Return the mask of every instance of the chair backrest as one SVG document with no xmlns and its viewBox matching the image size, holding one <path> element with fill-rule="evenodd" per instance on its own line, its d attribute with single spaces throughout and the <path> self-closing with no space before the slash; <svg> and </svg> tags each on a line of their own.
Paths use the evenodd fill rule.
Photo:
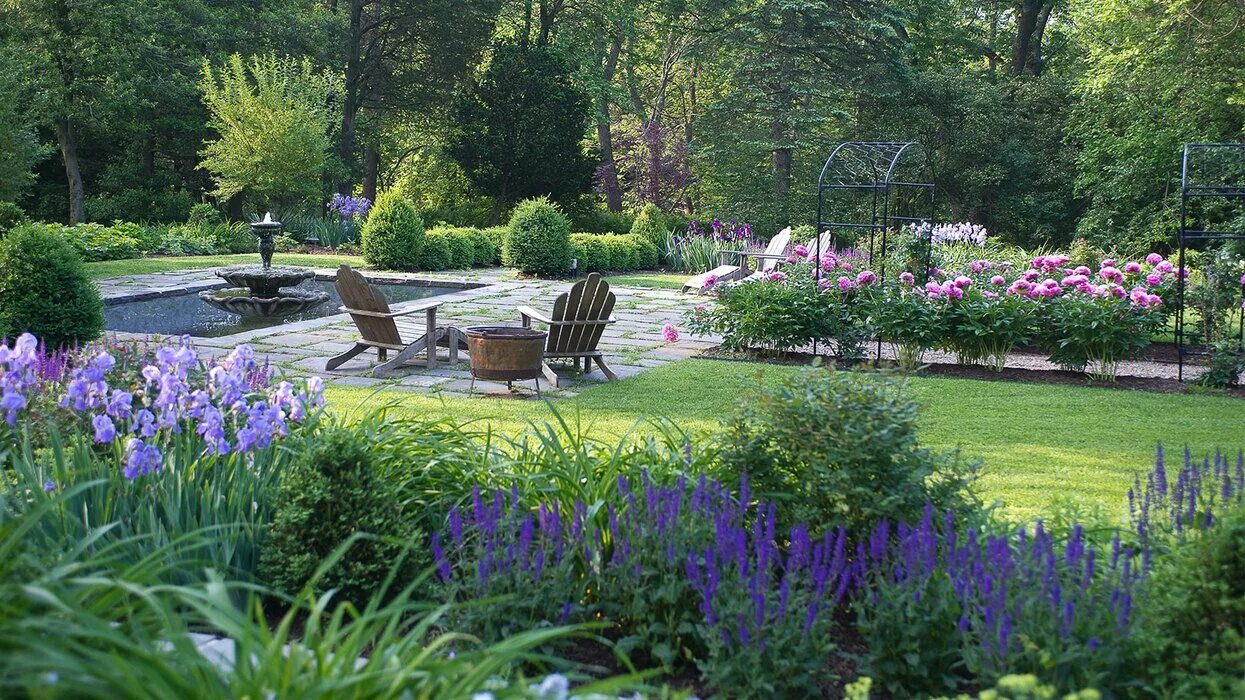
<svg viewBox="0 0 1245 700">
<path fill-rule="evenodd" d="M 833 240 L 833 235 L 828 229 L 819 236 L 809 240 L 807 247 L 810 256 L 816 255 L 819 250 L 823 255 L 832 250 Z M 820 247 L 817 246 L 820 239 Z"/>
<path fill-rule="evenodd" d="M 765 250 L 765 254 L 771 256 L 776 256 L 784 253 L 790 240 L 791 228 L 787 227 L 782 230 L 771 239 Z M 769 272 L 774 270 L 780 261 L 778 258 L 767 257 L 762 259 L 757 269 L 762 272 Z"/>
<path fill-rule="evenodd" d="M 587 278 L 573 285 L 570 291 L 556 297 L 550 318 L 555 323 L 550 326 L 545 353 L 585 353 L 594 351 L 616 303 L 616 295 L 610 291 L 608 283 L 597 273 L 590 273 Z M 568 325 L 559 325 L 559 322 L 574 322 Z"/>
<path fill-rule="evenodd" d="M 335 287 L 348 312 L 361 311 L 371 314 L 389 314 L 391 310 L 383 294 L 366 280 L 363 276 L 346 264 L 342 264 L 336 276 Z M 402 345 L 401 336 L 394 320 L 389 318 L 351 313 L 351 317 L 358 329 L 363 340 L 390 345 Z"/>
</svg>

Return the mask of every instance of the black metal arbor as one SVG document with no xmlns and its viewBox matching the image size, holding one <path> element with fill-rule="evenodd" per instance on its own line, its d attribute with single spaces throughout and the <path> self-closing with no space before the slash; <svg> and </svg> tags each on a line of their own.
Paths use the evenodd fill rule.
<svg viewBox="0 0 1245 700">
<path fill-rule="evenodd" d="M 1236 240 L 1245 240 L 1245 143 L 1191 143 L 1185 145 L 1182 157 L 1180 224 L 1178 233 L 1177 284 L 1177 301 L 1175 331 L 1178 359 L 1178 377 L 1182 381 L 1186 356 L 1205 355 L 1209 350 L 1198 333 L 1188 331 L 1186 313 L 1186 253 L 1190 250 L 1204 250 L 1208 245 Z M 1245 311 L 1242 311 L 1237 338 L 1245 337 Z"/>
<path fill-rule="evenodd" d="M 934 185 L 928 176 L 926 164 L 919 156 L 920 147 L 914 142 L 874 142 L 852 141 L 838 145 L 826 161 L 819 175 L 816 224 L 818 234 L 816 254 L 820 260 L 820 233 L 829 231 L 836 246 L 840 239 L 840 231 L 849 230 L 856 234 L 852 238 L 859 241 L 862 233 L 867 236 L 869 258 L 881 262 L 875 269 L 880 278 L 885 279 L 888 231 L 906 223 L 932 222 L 934 214 Z"/>
<path fill-rule="evenodd" d="M 875 142 L 853 141 L 838 145 L 825 162 L 818 179 L 815 256 L 821 260 L 821 233 L 829 231 L 833 245 L 838 249 L 842 231 L 852 231 L 851 239 L 858 241 L 867 235 L 867 253 L 870 264 L 880 280 L 885 280 L 888 251 L 888 235 L 891 230 L 905 224 L 933 223 L 935 186 L 916 142 Z M 881 358 L 881 339 L 878 339 L 875 361 Z M 929 260 L 927 255 L 926 266 L 928 274 Z"/>
</svg>

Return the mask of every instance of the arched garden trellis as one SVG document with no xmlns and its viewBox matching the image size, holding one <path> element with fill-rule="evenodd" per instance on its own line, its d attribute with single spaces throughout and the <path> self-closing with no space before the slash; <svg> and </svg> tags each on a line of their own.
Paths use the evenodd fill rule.
<svg viewBox="0 0 1245 700">
<path fill-rule="evenodd" d="M 842 232 L 852 232 L 850 239 L 859 242 L 867 240 L 867 256 L 880 281 L 886 279 L 888 233 L 893 229 L 911 223 L 932 222 L 935 208 L 934 186 L 917 142 L 881 142 L 849 141 L 836 147 L 825 162 L 818 179 L 816 226 L 818 234 L 829 231 L 837 249 Z M 821 258 L 821 236 L 817 235 L 815 252 L 817 259 Z M 881 355 L 881 340 L 877 344 L 877 360 Z"/>
<path fill-rule="evenodd" d="M 1186 357 L 1208 354 L 1207 339 L 1196 332 L 1190 333 L 1187 327 L 1186 306 L 1186 253 L 1190 250 L 1203 250 L 1206 246 L 1233 240 L 1245 240 L 1245 143 L 1190 143 L 1185 145 L 1182 157 L 1180 224 L 1178 231 L 1177 301 L 1175 331 L 1178 359 L 1178 377 L 1182 382 Z M 1237 333 L 1239 339 L 1245 336 L 1245 310 L 1241 310 Z"/>
</svg>

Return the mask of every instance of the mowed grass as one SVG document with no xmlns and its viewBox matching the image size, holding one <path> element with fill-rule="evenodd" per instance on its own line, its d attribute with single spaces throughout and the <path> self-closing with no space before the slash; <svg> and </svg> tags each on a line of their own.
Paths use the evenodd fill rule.
<svg viewBox="0 0 1245 700">
<path fill-rule="evenodd" d="M 241 264 L 253 264 L 258 262 L 258 253 L 226 255 L 152 257 L 87 263 L 88 273 L 92 279 L 105 279 L 119 276 L 202 269 Z M 365 263 L 360 256 L 283 253 L 276 253 L 280 265 L 326 268 L 336 267 L 343 263 L 356 267 L 362 267 Z"/>
<path fill-rule="evenodd" d="M 960 449 L 963 455 L 984 462 L 977 490 L 985 501 L 1001 501 L 1009 518 L 1032 518 L 1057 501 L 1071 501 L 1087 506 L 1099 503 L 1118 515 L 1124 512 L 1126 491 L 1135 473 L 1152 468 L 1156 445 L 1162 442 L 1174 462 L 1186 445 L 1198 456 L 1220 449 L 1234 453 L 1245 445 L 1245 401 L 1223 396 L 1162 394 L 1099 388 L 924 377 L 910 379 L 915 396 L 923 406 L 919 421 L 922 443 L 938 449 Z M 794 367 L 741 362 L 686 360 L 621 381 L 589 388 L 573 398 L 556 399 L 550 403 L 563 418 L 598 438 L 613 440 L 647 419 L 667 418 L 689 431 L 715 429 L 723 416 L 755 386 L 773 383 L 798 371 Z M 330 407 L 346 417 L 387 404 L 406 415 L 477 421 L 477 426 L 511 434 L 522 432 L 531 422 L 554 420 L 549 403 L 480 397 L 445 400 L 430 395 L 340 387 L 329 389 Z"/>
<path fill-rule="evenodd" d="M 639 288 L 664 289 L 680 290 L 688 279 L 694 275 L 687 273 L 670 273 L 653 271 L 637 273 L 612 275 L 607 278 L 612 286 Z"/>
</svg>

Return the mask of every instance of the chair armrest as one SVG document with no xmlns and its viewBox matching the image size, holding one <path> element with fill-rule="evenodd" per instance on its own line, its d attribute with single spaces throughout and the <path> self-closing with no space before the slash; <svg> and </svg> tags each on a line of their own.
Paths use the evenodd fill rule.
<svg viewBox="0 0 1245 700">
<path fill-rule="evenodd" d="M 745 257 L 762 259 L 785 260 L 794 255 L 789 254 L 751 253 L 744 253 Z M 800 256 L 793 256 L 798 259 Z"/>
<path fill-rule="evenodd" d="M 518 311 L 525 325 L 530 325 L 530 321 L 533 320 L 548 324 L 555 323 L 543 313 L 529 306 L 520 306 Z"/>
<path fill-rule="evenodd" d="M 416 313 L 425 312 L 431 309 L 439 307 L 443 302 L 437 301 L 431 301 L 418 304 L 411 308 L 398 311 L 384 312 L 380 312 L 364 310 L 352 309 L 346 306 L 339 307 L 339 311 L 355 315 L 377 318 L 396 318 Z"/>
</svg>

